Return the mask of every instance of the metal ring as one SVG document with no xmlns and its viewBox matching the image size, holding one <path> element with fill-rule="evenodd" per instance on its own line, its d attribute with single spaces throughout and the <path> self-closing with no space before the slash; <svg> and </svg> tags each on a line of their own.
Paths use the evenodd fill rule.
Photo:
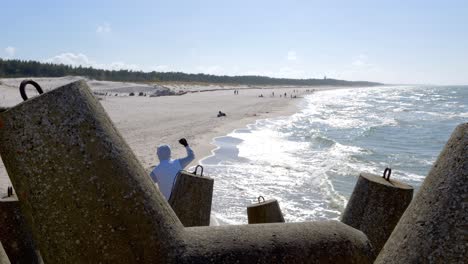
<svg viewBox="0 0 468 264">
<path fill-rule="evenodd" d="M 201 168 L 201 172 L 200 176 L 203 177 L 203 170 L 204 170 L 203 166 L 199 165 L 198 164 L 195 168 L 195 171 L 192 173 L 195 175 L 197 175 L 197 171 L 199 167 Z"/>
<path fill-rule="evenodd" d="M 21 96 L 24 101 L 28 100 L 28 98 L 26 94 L 25 87 L 29 84 L 33 85 L 36 89 L 39 94 L 43 94 L 43 91 L 39 84 L 32 80 L 23 80 L 21 83 L 19 88 Z"/>
<path fill-rule="evenodd" d="M 262 196 L 260 196 L 257 198 L 258 202 L 258 203 L 265 202 L 265 198 Z M 263 201 L 259 201 L 262 199 L 263 199 Z"/>
<path fill-rule="evenodd" d="M 392 171 L 390 168 L 386 168 L 384 171 L 383 176 L 384 179 L 388 181 L 390 180 L 390 176 Z"/>
<path fill-rule="evenodd" d="M 7 186 L 7 196 L 10 197 L 13 195 L 13 189 L 10 185 L 8 188 Z"/>
</svg>

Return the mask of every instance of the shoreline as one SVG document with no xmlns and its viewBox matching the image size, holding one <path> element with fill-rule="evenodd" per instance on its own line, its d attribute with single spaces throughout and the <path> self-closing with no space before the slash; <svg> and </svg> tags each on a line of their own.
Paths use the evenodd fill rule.
<svg viewBox="0 0 468 264">
<path fill-rule="evenodd" d="M 275 109 L 275 111 L 261 114 L 254 116 L 247 117 L 240 119 L 228 124 L 223 125 L 217 128 L 217 132 L 209 133 L 205 134 L 200 140 L 195 140 L 206 146 L 199 146 L 197 150 L 198 150 L 201 155 L 197 155 L 196 159 L 188 165 L 193 166 L 200 164 L 205 159 L 214 155 L 214 151 L 215 151 L 220 147 L 214 143 L 217 138 L 224 137 L 236 130 L 245 128 L 249 125 L 254 124 L 259 121 L 273 118 L 277 118 L 290 116 L 295 114 L 299 109 L 298 103 L 303 100 L 295 100 L 282 107 L 282 109 Z M 303 97 L 295 99 L 304 99 Z"/>
<path fill-rule="evenodd" d="M 264 87 L 256 89 L 239 89 L 239 95 L 234 95 L 231 87 L 215 91 L 193 92 L 178 96 L 162 96 L 158 97 L 134 96 L 107 96 L 101 97 L 101 103 L 120 133 L 147 171 L 153 166 L 159 163 L 155 153 L 158 145 L 169 144 L 172 148 L 172 159 L 185 156 L 185 149 L 177 143 L 180 138 L 185 137 L 195 152 L 196 158 L 188 167 L 198 164 L 200 160 L 210 156 L 217 146 L 213 144 L 214 138 L 224 136 L 233 131 L 262 119 L 291 115 L 298 111 L 298 102 L 307 94 L 305 90 L 314 91 L 333 89 L 333 87 Z M 22 79 L 4 79 L 3 85 L 0 83 L 2 104 L 8 107 L 14 106 L 21 101 L 15 84 Z M 51 78 L 38 80 L 45 90 L 60 86 L 66 81 L 74 81 L 69 78 Z M 2 162 L 0 162 L 0 192 L 5 192 L 7 186 L 12 186 Z M 228 116 L 220 118 L 216 117 L 218 111 L 224 111 Z M 298 98 L 289 98 L 294 89 Z M 277 95 L 287 93 L 288 97 L 280 99 Z M 271 93 L 275 92 L 276 96 L 272 98 Z M 91 84 L 91 89 L 95 89 Z M 259 97 L 260 93 L 264 97 Z"/>
<path fill-rule="evenodd" d="M 217 147 L 214 143 L 215 138 L 224 136 L 235 130 L 246 126 L 259 120 L 291 115 L 297 112 L 299 103 L 303 98 L 288 99 L 280 98 L 257 98 L 258 93 L 265 93 L 267 89 L 252 89 L 248 91 L 242 91 L 236 100 L 242 100 L 242 106 L 236 105 L 240 102 L 228 102 L 235 97 L 231 91 L 208 91 L 201 93 L 192 93 L 177 97 L 158 97 L 159 101 L 164 104 L 161 108 L 172 103 L 176 104 L 185 101 L 199 102 L 203 104 L 205 100 L 212 101 L 222 98 L 217 104 L 221 105 L 226 104 L 223 108 L 212 106 L 188 106 L 183 113 L 171 113 L 171 121 L 163 117 L 165 113 L 156 118 L 153 122 L 163 121 L 167 122 L 160 131 L 155 125 L 147 131 L 143 132 L 140 125 L 123 124 L 124 122 L 111 104 L 103 102 L 104 107 L 129 145 L 134 151 L 144 167 L 148 171 L 155 165 L 159 163 L 155 154 L 157 145 L 166 144 L 171 146 L 173 160 L 185 156 L 185 150 L 177 141 L 184 136 L 188 141 L 195 154 L 195 159 L 187 167 L 196 166 L 201 160 L 210 156 Z M 216 118 L 217 109 L 226 113 L 226 117 Z M 141 137 L 146 138 L 145 142 L 150 144 L 144 148 Z M 193 116 L 187 112 L 194 112 Z M 140 138 L 136 138 L 138 133 Z"/>
<path fill-rule="evenodd" d="M 271 113 L 270 115 L 266 115 L 261 118 L 238 120 L 239 127 L 237 127 L 225 132 L 223 135 L 219 135 L 212 138 L 209 144 L 213 147 L 211 148 L 209 155 L 206 155 L 195 160 L 200 166 L 204 159 L 205 160 L 215 155 L 216 150 L 220 149 L 220 146 L 215 144 L 216 140 L 224 137 L 228 137 L 228 135 L 240 129 L 248 129 L 248 125 L 255 125 L 257 122 L 272 119 L 281 118 L 285 118 L 296 114 L 299 109 L 299 105 L 300 101 L 298 101 L 292 105 L 286 106 L 286 108 L 275 113 Z M 193 162 L 189 165 L 194 166 Z M 302 96 L 300 99 L 304 99 Z"/>
</svg>

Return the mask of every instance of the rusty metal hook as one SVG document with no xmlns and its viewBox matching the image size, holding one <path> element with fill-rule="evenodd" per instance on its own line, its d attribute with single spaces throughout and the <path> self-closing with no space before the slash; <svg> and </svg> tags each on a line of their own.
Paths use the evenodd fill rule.
<svg viewBox="0 0 468 264">
<path fill-rule="evenodd" d="M 265 202 L 265 198 L 262 196 L 259 196 L 257 199 L 259 204 L 260 203 Z M 263 201 L 260 200 L 263 199 Z"/>
<path fill-rule="evenodd" d="M 390 177 L 392 170 L 390 168 L 386 168 L 384 171 L 383 176 L 384 179 L 388 181 L 390 181 Z"/>
<path fill-rule="evenodd" d="M 39 94 L 43 94 L 43 91 L 39 84 L 32 80 L 23 80 L 21 83 L 19 88 L 21 96 L 24 101 L 28 100 L 25 89 L 28 84 L 30 84 L 34 86 Z"/>
<path fill-rule="evenodd" d="M 203 170 L 204 170 L 203 166 L 199 165 L 198 164 L 195 168 L 194 172 L 191 174 L 197 175 L 198 168 L 199 168 L 200 166 L 201 170 L 200 176 L 203 177 Z"/>
</svg>

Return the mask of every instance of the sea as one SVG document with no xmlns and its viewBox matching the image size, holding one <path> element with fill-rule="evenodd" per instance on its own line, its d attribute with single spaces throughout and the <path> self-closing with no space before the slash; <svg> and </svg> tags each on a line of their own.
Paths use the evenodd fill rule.
<svg viewBox="0 0 468 264">
<path fill-rule="evenodd" d="M 306 95 L 300 100 L 298 113 L 289 116 L 260 120 L 243 128 L 239 128 L 224 136 L 212 140 L 217 147 L 210 156 L 201 161 L 207 175 L 215 179 L 212 212 L 219 224 L 247 224 L 246 206 L 257 203 L 260 196 L 266 199 L 276 199 L 279 203 L 286 222 L 294 222 L 339 219 L 353 190 L 358 177 L 362 171 L 382 176 L 385 168 L 392 168 L 391 178 L 412 185 L 416 192 L 456 126 L 468 121 L 468 86 L 446 86 L 407 85 L 325 90 Z"/>
</svg>

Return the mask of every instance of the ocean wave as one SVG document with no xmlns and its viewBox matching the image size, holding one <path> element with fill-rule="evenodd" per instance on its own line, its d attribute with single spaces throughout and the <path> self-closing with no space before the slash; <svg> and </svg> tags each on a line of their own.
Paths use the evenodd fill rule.
<svg viewBox="0 0 468 264">
<path fill-rule="evenodd" d="M 307 96 L 302 105 L 304 109 L 290 117 L 259 120 L 245 128 L 236 130 L 229 134 L 227 139 L 216 143 L 219 149 L 212 155 L 221 162 L 209 164 L 207 170 L 214 174 L 216 182 L 213 210 L 222 222 L 232 224 L 246 223 L 245 206 L 254 202 L 258 195 L 278 199 L 287 221 L 301 221 L 331 219 L 338 219 L 345 206 L 360 173 L 365 172 L 381 175 L 387 166 L 393 169 L 392 178 L 412 185 L 417 189 L 420 185 L 454 126 L 468 117 L 468 92 L 459 88 L 454 94 L 452 90 L 435 87 L 413 86 L 400 86 L 398 87 L 381 87 L 365 89 L 347 89 L 319 92 Z"/>
<path fill-rule="evenodd" d="M 393 108 L 392 111 L 395 112 L 409 112 L 410 110 L 410 109 L 402 107 L 396 107 L 398 108 Z"/>
<path fill-rule="evenodd" d="M 326 148 L 334 146 L 337 142 L 324 136 L 318 135 L 314 137 L 312 137 L 312 138 L 314 145 L 314 147 L 321 148 L 327 147 Z"/>
</svg>

